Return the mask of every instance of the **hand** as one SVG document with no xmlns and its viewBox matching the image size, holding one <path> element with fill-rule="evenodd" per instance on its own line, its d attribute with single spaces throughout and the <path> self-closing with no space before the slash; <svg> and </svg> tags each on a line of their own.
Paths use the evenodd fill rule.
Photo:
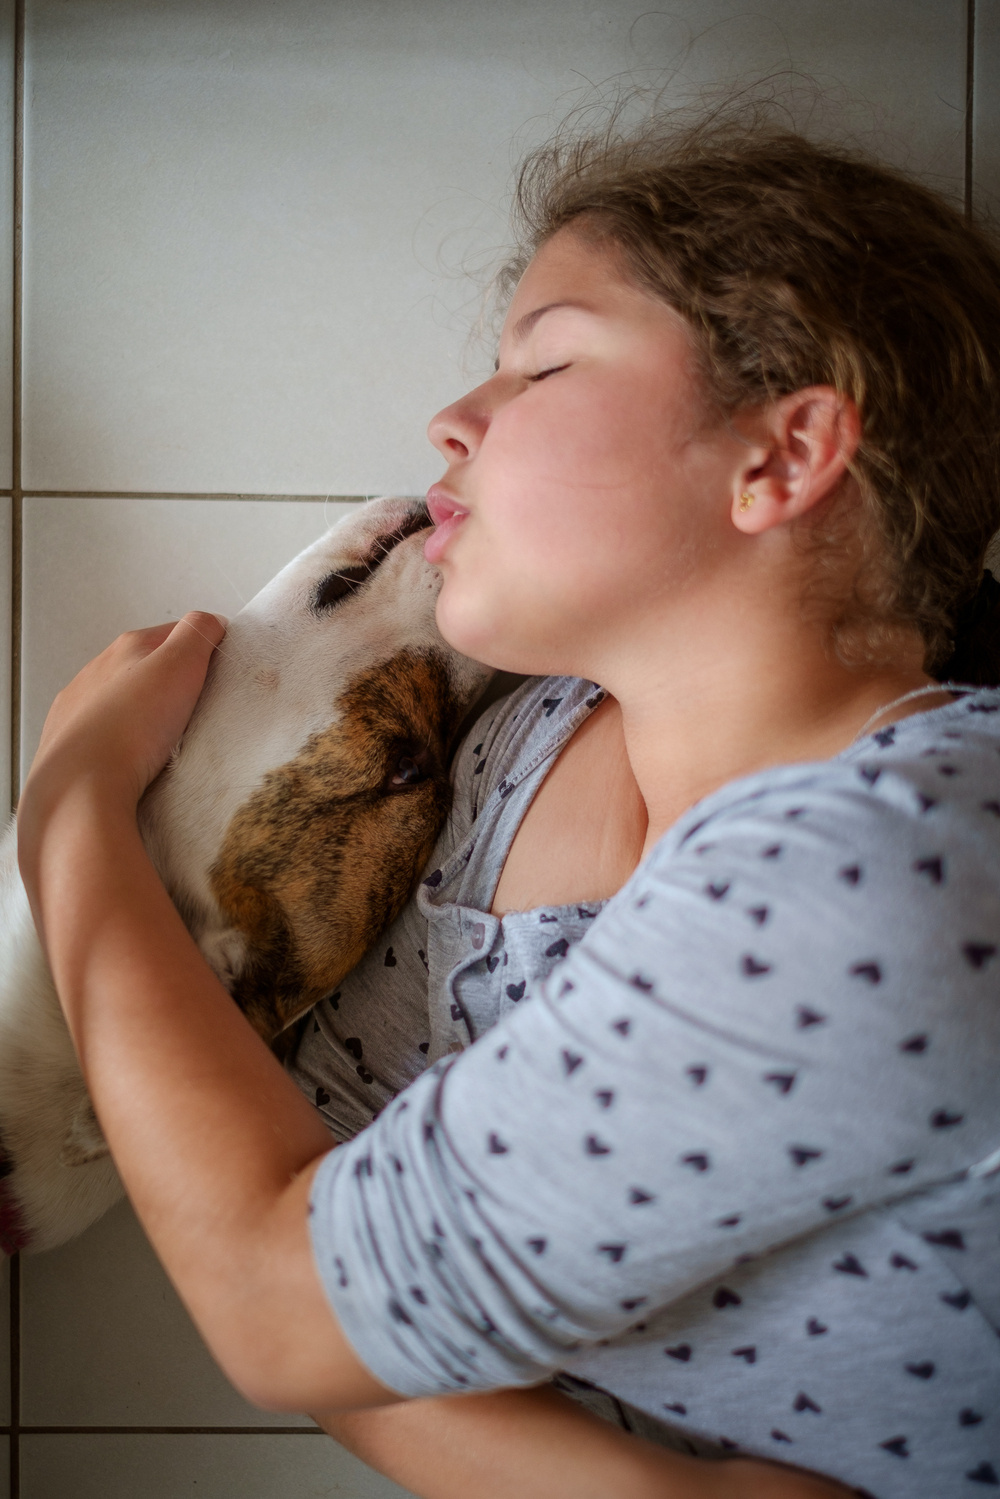
<svg viewBox="0 0 1000 1499">
<path fill-rule="evenodd" d="M 30 864 L 47 819 L 69 791 L 82 784 L 96 790 L 103 806 L 133 814 L 140 796 L 164 765 L 183 733 L 202 688 L 213 651 L 225 634 L 225 621 L 212 614 L 192 612 L 177 622 L 126 633 L 86 666 L 56 698 L 46 720 L 39 747 L 19 805 L 19 846 L 23 869 Z"/>
</svg>

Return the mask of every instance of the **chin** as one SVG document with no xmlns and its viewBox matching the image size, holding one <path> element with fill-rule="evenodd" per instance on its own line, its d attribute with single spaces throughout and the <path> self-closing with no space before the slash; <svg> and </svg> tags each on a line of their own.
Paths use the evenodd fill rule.
<svg viewBox="0 0 1000 1499">
<path fill-rule="evenodd" d="M 526 604 L 521 610 L 465 588 L 449 587 L 448 577 L 437 600 L 436 621 L 439 631 L 448 644 L 463 655 L 495 670 L 525 676 L 589 676 L 588 669 L 577 660 L 578 654 L 562 636 L 566 631 L 557 631 L 553 619 L 537 620 L 537 627 L 529 635 L 523 628 L 515 631 L 511 628 L 514 621 L 530 619 L 530 610 Z"/>
<path fill-rule="evenodd" d="M 469 626 L 438 619 L 438 628 L 445 641 L 460 654 L 493 670 L 523 676 L 588 676 L 587 672 L 582 672 L 558 659 L 550 644 L 530 643 L 523 641 L 505 641 L 496 628 Z"/>
<path fill-rule="evenodd" d="M 511 662 L 521 659 L 521 653 L 504 640 L 502 630 L 480 616 L 478 612 L 451 607 L 443 607 L 439 597 L 436 621 L 439 630 L 446 642 L 462 655 L 496 670 L 516 672 L 523 675 L 538 674 Z"/>
</svg>

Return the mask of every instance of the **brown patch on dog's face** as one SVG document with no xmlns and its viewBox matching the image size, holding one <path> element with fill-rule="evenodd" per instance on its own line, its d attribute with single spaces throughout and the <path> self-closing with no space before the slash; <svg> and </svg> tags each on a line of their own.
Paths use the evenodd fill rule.
<svg viewBox="0 0 1000 1499">
<path fill-rule="evenodd" d="M 246 938 L 250 955 L 232 994 L 260 1034 L 270 1041 L 301 1013 L 334 989 L 403 907 L 432 851 L 450 803 L 447 751 L 462 711 L 450 687 L 447 668 L 441 656 L 404 652 L 360 677 L 340 696 L 338 723 L 311 737 L 296 759 L 272 771 L 230 822 L 219 858 L 210 872 L 212 891 L 226 917 Z"/>
</svg>

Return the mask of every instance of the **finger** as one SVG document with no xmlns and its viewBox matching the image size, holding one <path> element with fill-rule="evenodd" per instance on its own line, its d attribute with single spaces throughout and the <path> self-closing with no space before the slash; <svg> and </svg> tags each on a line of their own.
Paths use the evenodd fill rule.
<svg viewBox="0 0 1000 1499">
<path fill-rule="evenodd" d="M 141 628 L 123 633 L 113 645 L 132 651 L 137 651 L 141 654 L 147 654 L 158 648 L 170 635 L 176 627 L 176 620 L 157 625 Z"/>
<path fill-rule="evenodd" d="M 182 650 L 194 649 L 197 654 L 209 655 L 219 644 L 225 635 L 229 622 L 224 616 L 202 611 L 190 611 L 178 620 L 168 636 L 171 645 Z"/>
</svg>

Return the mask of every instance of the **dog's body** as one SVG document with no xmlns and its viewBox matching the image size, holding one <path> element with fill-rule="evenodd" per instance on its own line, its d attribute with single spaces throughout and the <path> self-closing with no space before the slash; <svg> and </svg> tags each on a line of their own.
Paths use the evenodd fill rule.
<svg viewBox="0 0 1000 1499">
<path fill-rule="evenodd" d="M 447 753 L 456 728 L 491 674 L 448 648 L 433 623 L 440 575 L 424 561 L 417 532 L 428 524 L 421 507 L 409 500 L 381 500 L 362 507 L 286 567 L 232 622 L 180 747 L 143 800 L 139 818 L 151 857 L 203 954 L 260 1034 L 269 1042 L 341 980 L 402 906 L 431 851 L 448 806 Z M 0 851 L 0 1248 L 44 1249 L 80 1233 L 121 1195 L 121 1187 L 94 1117 L 17 873 L 13 826 Z"/>
</svg>

